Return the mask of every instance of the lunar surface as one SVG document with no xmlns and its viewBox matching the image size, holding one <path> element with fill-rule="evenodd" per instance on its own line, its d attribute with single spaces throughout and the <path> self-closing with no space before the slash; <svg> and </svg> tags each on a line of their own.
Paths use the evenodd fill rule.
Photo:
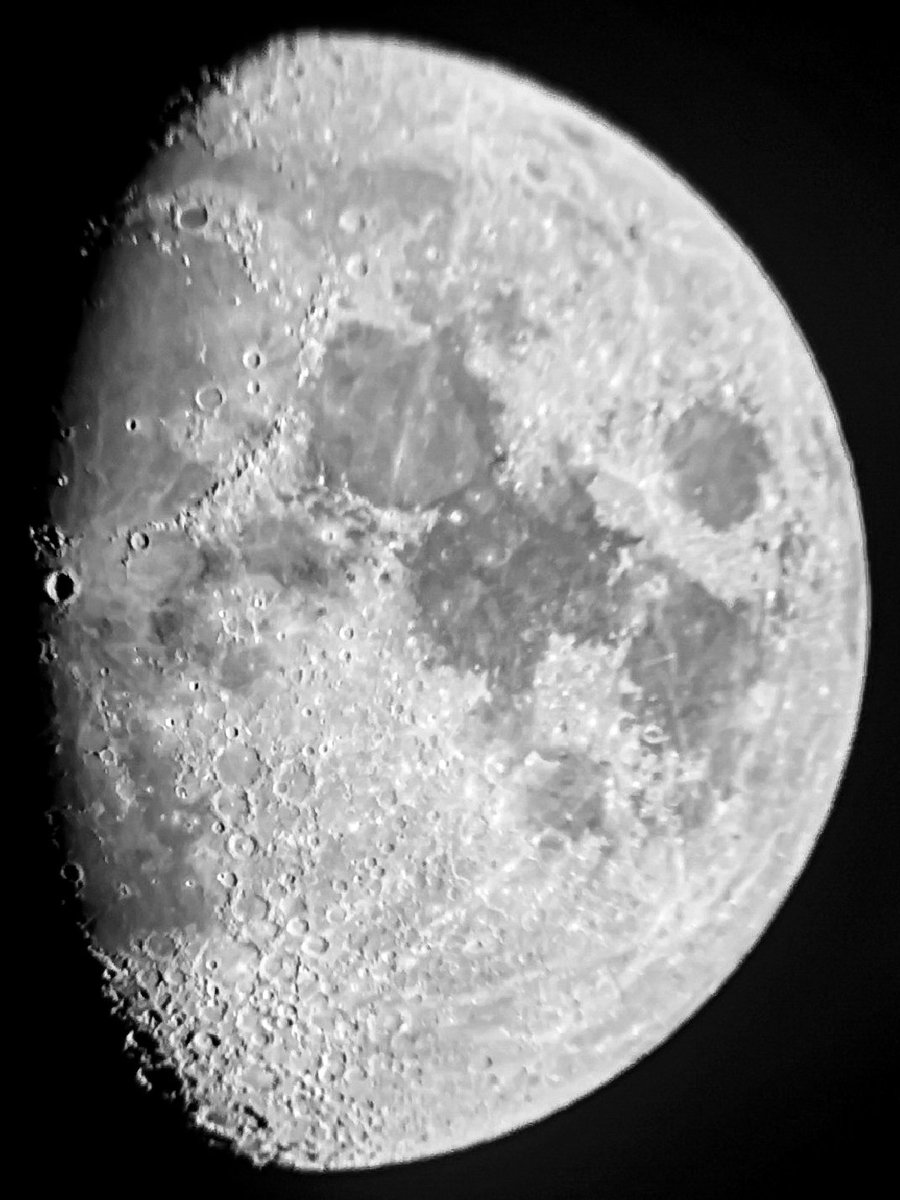
<svg viewBox="0 0 900 1200">
<path fill-rule="evenodd" d="M 853 472 L 829 396 L 802 336 L 755 258 L 679 176 L 598 116 L 501 67 L 414 43 L 311 34 L 276 42 L 232 65 L 182 112 L 117 211 L 96 227 L 97 276 L 63 397 L 48 526 L 32 532 L 45 579 L 44 661 L 55 704 L 58 830 L 85 931 L 142 1082 L 174 1078 L 187 1119 L 256 1163 L 327 1170 L 409 1161 L 493 1138 L 557 1111 L 633 1065 L 682 1025 L 732 974 L 786 898 L 826 820 L 854 734 L 867 651 L 868 599 L 864 542 Z"/>
</svg>

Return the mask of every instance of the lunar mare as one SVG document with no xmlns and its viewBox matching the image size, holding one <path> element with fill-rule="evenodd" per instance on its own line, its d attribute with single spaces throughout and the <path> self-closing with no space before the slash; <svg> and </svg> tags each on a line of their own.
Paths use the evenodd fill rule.
<svg viewBox="0 0 900 1200">
<path fill-rule="evenodd" d="M 799 332 L 753 257 L 679 177 L 598 117 L 503 68 L 408 43 L 308 34 L 237 62 L 175 125 L 104 231 L 106 246 L 61 405 L 50 525 L 34 537 L 46 573 L 46 664 L 55 699 L 62 834 L 91 952 L 102 959 L 110 1004 L 131 1024 L 130 1047 L 148 1085 L 165 1069 L 193 1121 L 257 1163 L 332 1170 L 416 1159 L 501 1135 L 585 1095 L 651 1052 L 717 990 L 752 947 L 794 883 L 827 816 L 853 735 L 864 670 L 868 608 L 862 528 L 850 464 L 827 392 Z"/>
</svg>

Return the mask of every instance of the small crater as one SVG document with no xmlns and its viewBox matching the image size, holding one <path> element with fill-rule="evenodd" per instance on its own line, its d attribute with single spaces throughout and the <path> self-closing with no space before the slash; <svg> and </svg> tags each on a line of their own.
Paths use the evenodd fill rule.
<svg viewBox="0 0 900 1200">
<path fill-rule="evenodd" d="M 189 232 L 197 232 L 205 228 L 209 220 L 209 210 L 205 204 L 196 204 L 179 210 L 177 220 L 180 228 Z"/>
<path fill-rule="evenodd" d="M 226 787 L 249 788 L 257 777 L 260 767 L 259 757 L 254 750 L 237 744 L 223 751 L 216 763 L 216 775 Z"/>
<path fill-rule="evenodd" d="M 349 256 L 345 263 L 345 270 L 348 276 L 354 279 L 363 279 L 368 273 L 368 264 L 365 258 L 360 254 L 356 253 Z"/>
<path fill-rule="evenodd" d="M 313 933 L 308 933 L 302 942 L 301 947 L 304 953 L 312 957 L 317 957 L 325 953 L 329 949 L 329 944 L 327 940 L 324 936 Z"/>
<path fill-rule="evenodd" d="M 215 384 L 209 383 L 200 387 L 195 394 L 195 402 L 203 413 L 212 413 L 221 408 L 225 401 L 225 394 L 222 388 Z"/>
<path fill-rule="evenodd" d="M 237 832 L 230 837 L 228 843 L 228 851 L 231 856 L 238 859 L 245 859 L 251 857 L 257 848 L 255 840 L 248 834 L 241 832 Z"/>
<path fill-rule="evenodd" d="M 85 873 L 83 868 L 79 863 L 72 861 L 68 861 L 61 870 L 60 874 L 63 879 L 74 887 L 79 890 L 83 887 L 85 880 Z"/>
<path fill-rule="evenodd" d="M 263 646 L 233 646 L 228 648 L 219 669 L 218 678 L 219 683 L 228 690 L 235 692 L 246 690 L 264 675 L 269 665 L 269 655 Z"/>
<path fill-rule="evenodd" d="M 343 210 L 339 216 L 338 221 L 339 228 L 345 233 L 350 234 L 360 233 L 367 225 L 365 214 L 357 208 L 350 207 Z"/>
<path fill-rule="evenodd" d="M 63 606 L 76 595 L 78 590 L 75 578 L 71 573 L 64 571 L 53 571 L 44 580 L 44 591 L 52 602 Z"/>
</svg>

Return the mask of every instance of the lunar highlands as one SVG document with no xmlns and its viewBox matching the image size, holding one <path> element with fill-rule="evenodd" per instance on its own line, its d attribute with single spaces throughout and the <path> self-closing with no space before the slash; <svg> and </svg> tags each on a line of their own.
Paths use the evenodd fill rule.
<svg viewBox="0 0 900 1200">
<path fill-rule="evenodd" d="M 612 1079 L 663 1042 L 721 987 L 759 938 L 796 881 L 827 817 L 854 734 L 866 656 L 868 602 L 863 535 L 853 472 L 829 396 L 804 339 L 754 256 L 678 175 L 597 115 L 500 66 L 404 41 L 305 33 L 238 60 L 185 106 L 116 211 L 94 227 L 97 273 L 59 409 L 49 524 L 32 532 L 44 582 L 43 668 L 54 700 L 55 827 L 89 953 L 100 960 L 110 1009 L 126 1023 L 135 1070 L 149 1088 L 164 1076 L 185 1118 L 255 1163 L 328 1171 L 410 1161 L 488 1140 L 549 1115 Z"/>
</svg>

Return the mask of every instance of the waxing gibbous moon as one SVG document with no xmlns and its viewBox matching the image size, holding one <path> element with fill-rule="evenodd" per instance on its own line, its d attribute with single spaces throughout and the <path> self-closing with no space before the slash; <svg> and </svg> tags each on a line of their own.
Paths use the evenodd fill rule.
<svg viewBox="0 0 900 1200">
<path fill-rule="evenodd" d="M 868 596 L 863 532 L 853 472 L 828 393 L 800 331 L 752 254 L 673 170 L 597 115 L 501 67 L 410 42 L 315 34 L 277 41 L 236 63 L 184 112 L 102 231 L 98 274 L 62 399 L 51 524 L 35 533 L 47 611 L 44 659 L 55 700 L 60 826 L 89 951 L 102 961 L 109 1004 L 127 1020 L 136 1068 L 150 1087 L 161 1067 L 177 1079 L 187 1118 L 256 1163 L 328 1170 L 410 1161 L 494 1138 L 548 1115 L 609 1081 L 664 1041 L 715 993 L 757 941 L 796 880 L 827 817 L 854 735 L 867 652 Z"/>
</svg>

